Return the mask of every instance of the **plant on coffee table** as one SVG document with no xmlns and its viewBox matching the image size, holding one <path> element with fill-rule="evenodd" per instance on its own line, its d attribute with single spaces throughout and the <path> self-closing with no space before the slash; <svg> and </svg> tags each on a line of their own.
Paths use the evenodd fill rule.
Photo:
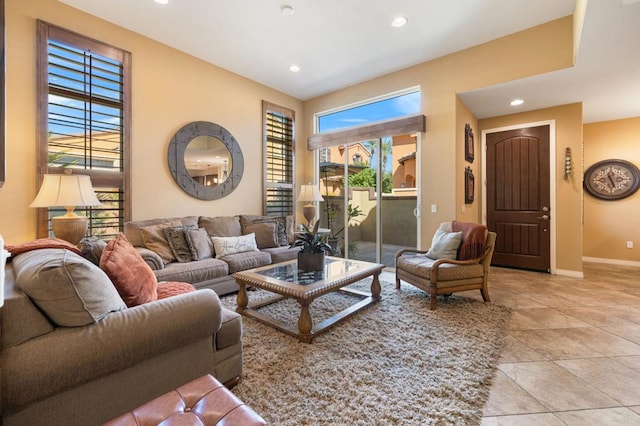
<svg viewBox="0 0 640 426">
<path fill-rule="evenodd" d="M 330 245 L 325 242 L 322 236 L 318 234 L 319 224 L 319 220 L 311 231 L 306 225 L 302 225 L 305 232 L 300 232 L 296 233 L 296 238 L 290 247 L 301 247 L 298 257 L 298 269 L 305 271 L 313 271 L 322 270 L 324 266 L 324 261 L 325 251 L 333 255 L 333 250 Z"/>
</svg>

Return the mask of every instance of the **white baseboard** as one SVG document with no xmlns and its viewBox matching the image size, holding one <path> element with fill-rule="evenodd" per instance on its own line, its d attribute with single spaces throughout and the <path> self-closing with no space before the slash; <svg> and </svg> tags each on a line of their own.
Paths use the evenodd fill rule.
<svg viewBox="0 0 640 426">
<path fill-rule="evenodd" d="M 616 265 L 640 267 L 640 261 L 634 261 L 615 259 L 602 258 L 586 257 L 582 257 L 583 262 L 587 262 L 600 263 Z"/>
<path fill-rule="evenodd" d="M 561 269 L 556 269 L 555 271 L 555 275 L 564 276 L 574 278 L 584 278 L 584 275 L 582 271 L 565 270 Z"/>
</svg>

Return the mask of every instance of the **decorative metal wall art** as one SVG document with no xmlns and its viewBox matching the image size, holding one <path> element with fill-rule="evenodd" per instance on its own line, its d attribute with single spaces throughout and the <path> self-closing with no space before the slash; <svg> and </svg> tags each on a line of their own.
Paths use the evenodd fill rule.
<svg viewBox="0 0 640 426">
<path fill-rule="evenodd" d="M 470 124 L 466 122 L 465 127 L 465 160 L 469 162 L 469 163 L 473 163 L 474 159 L 474 138 L 473 131 Z"/>
<path fill-rule="evenodd" d="M 465 169 L 465 204 L 471 204 L 474 202 L 475 180 L 473 172 L 471 168 L 467 166 Z"/>
</svg>

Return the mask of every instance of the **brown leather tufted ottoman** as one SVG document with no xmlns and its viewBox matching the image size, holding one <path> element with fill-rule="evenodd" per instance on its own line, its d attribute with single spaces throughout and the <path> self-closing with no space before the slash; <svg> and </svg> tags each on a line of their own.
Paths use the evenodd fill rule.
<svg viewBox="0 0 640 426">
<path fill-rule="evenodd" d="M 185 426 L 194 425 L 222 425 L 227 426 L 238 425 L 247 426 L 268 424 L 261 417 L 234 395 L 211 375 L 207 375 L 194 380 L 143 405 L 107 423 L 106 426 L 142 426 L 161 425 L 165 426 L 176 425 Z"/>
</svg>

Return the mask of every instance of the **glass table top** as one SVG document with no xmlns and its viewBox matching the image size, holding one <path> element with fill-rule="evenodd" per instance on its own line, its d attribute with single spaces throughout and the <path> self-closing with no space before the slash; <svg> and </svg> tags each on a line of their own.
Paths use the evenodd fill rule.
<svg viewBox="0 0 640 426">
<path fill-rule="evenodd" d="M 305 272 L 298 270 L 296 261 L 288 263 L 275 265 L 274 267 L 257 271 L 257 274 L 283 281 L 303 285 L 310 284 L 337 276 L 363 268 L 361 263 L 339 258 L 330 258 L 325 258 L 324 269 L 320 271 L 309 272 Z"/>
</svg>

